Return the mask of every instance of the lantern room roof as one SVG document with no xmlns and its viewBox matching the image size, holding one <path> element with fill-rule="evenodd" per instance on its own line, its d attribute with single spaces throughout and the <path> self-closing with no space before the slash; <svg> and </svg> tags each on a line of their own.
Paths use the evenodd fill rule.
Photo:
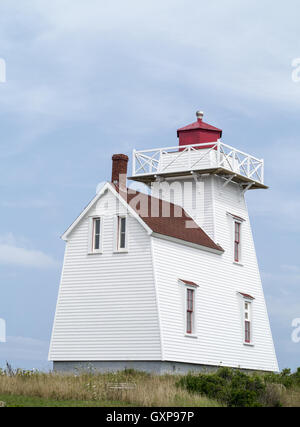
<svg viewBox="0 0 300 427">
<path fill-rule="evenodd" d="M 209 131 L 220 132 L 222 137 L 222 130 L 215 127 L 204 122 L 200 119 L 197 120 L 197 121 L 184 127 L 178 129 L 177 132 L 178 137 L 180 132 L 195 130 L 204 130 Z"/>
</svg>

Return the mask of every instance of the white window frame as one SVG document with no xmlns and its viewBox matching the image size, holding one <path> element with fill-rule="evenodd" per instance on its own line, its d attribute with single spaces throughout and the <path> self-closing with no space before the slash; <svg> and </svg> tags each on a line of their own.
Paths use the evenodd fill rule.
<svg viewBox="0 0 300 427">
<path fill-rule="evenodd" d="M 254 346 L 253 327 L 253 300 L 249 298 L 243 297 L 242 298 L 242 338 L 243 344 L 246 346 Z M 250 342 L 246 341 L 246 321 L 250 321 Z M 246 310 L 246 304 L 248 308 Z"/>
<path fill-rule="evenodd" d="M 89 217 L 89 235 L 88 244 L 89 250 L 88 248 L 88 253 L 92 255 L 95 254 L 102 254 L 103 252 L 103 224 L 104 220 L 103 216 L 97 215 Z M 100 221 L 100 234 L 99 249 L 95 249 L 94 246 L 94 223 L 98 218 Z"/>
<path fill-rule="evenodd" d="M 119 214 L 116 218 L 115 225 L 115 253 L 127 253 L 128 251 L 128 215 L 123 214 Z M 125 247 L 123 248 L 120 247 L 121 235 L 121 222 L 122 218 L 126 220 L 125 239 Z"/>
</svg>

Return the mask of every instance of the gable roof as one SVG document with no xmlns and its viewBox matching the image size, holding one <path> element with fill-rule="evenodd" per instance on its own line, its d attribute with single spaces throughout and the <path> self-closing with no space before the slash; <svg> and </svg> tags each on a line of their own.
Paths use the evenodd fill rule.
<svg viewBox="0 0 300 427">
<path fill-rule="evenodd" d="M 65 241 L 68 236 L 86 214 L 107 190 L 112 191 L 128 209 L 133 216 L 138 220 L 148 233 L 159 236 L 163 236 L 185 242 L 205 248 L 214 252 L 221 253 L 225 251 L 211 239 L 195 222 L 185 211 L 182 207 L 140 192 L 126 188 L 124 191 L 118 187 L 111 183 L 106 183 L 100 192 L 94 198 L 62 236 Z"/>
<path fill-rule="evenodd" d="M 127 205 L 126 201 L 118 194 L 115 187 L 112 183 L 106 182 L 100 191 L 94 197 L 88 204 L 72 224 L 66 230 L 61 237 L 63 240 L 67 240 L 69 235 L 84 217 L 100 198 L 109 190 L 127 207 L 132 215 L 137 219 L 150 235 L 153 231 L 146 225 L 135 211 L 131 207 Z"/>
<path fill-rule="evenodd" d="M 127 198 L 127 202 L 138 214 L 153 232 L 162 235 L 185 241 L 217 251 L 224 252 L 224 250 L 218 245 L 205 233 L 185 211 L 182 207 L 146 194 L 127 189 L 127 192 L 120 192 L 123 198 Z"/>
</svg>

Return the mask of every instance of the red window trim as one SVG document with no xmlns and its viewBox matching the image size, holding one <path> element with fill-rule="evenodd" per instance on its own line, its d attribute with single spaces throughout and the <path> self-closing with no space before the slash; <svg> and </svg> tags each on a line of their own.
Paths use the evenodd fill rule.
<svg viewBox="0 0 300 427">
<path fill-rule="evenodd" d="M 187 301 L 186 328 L 186 333 L 188 334 L 192 334 L 193 332 L 193 323 L 194 303 L 194 298 L 195 290 L 193 289 L 189 289 L 188 287 L 187 292 Z M 190 303 L 191 301 L 191 305 Z"/>
<path fill-rule="evenodd" d="M 251 322 L 249 320 L 245 320 L 245 341 L 246 343 L 250 343 L 251 341 Z"/>
<path fill-rule="evenodd" d="M 234 226 L 234 258 L 235 262 L 239 262 L 240 260 L 240 244 L 241 238 L 240 240 L 241 232 L 241 223 L 237 221 L 235 221 Z"/>
</svg>

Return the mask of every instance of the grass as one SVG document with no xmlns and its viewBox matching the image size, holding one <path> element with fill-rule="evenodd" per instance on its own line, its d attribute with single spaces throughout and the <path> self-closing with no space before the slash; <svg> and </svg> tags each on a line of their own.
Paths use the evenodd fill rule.
<svg viewBox="0 0 300 427">
<path fill-rule="evenodd" d="M 8 369 L 0 372 L 0 407 L 3 401 L 7 407 L 115 407 L 131 406 L 148 407 L 203 407 L 232 406 L 253 406 L 244 400 L 252 397 L 254 391 L 258 391 L 259 402 L 263 406 L 300 407 L 300 368 L 293 375 L 288 369 L 279 374 L 262 374 L 250 376 L 248 380 L 243 373 L 239 374 L 224 368 L 218 373 L 206 375 L 192 375 L 184 377 L 172 375 L 157 376 L 129 370 L 116 373 L 98 374 L 89 373 L 67 374 L 45 373 L 14 370 L 8 364 Z M 233 396 L 238 405 L 231 405 L 228 396 Z M 124 389 L 114 387 L 121 383 L 125 383 L 129 386 Z M 222 384 L 217 381 L 218 377 L 223 377 Z M 229 388 L 231 382 L 234 387 Z M 219 400 L 215 400 L 217 395 Z"/>
<path fill-rule="evenodd" d="M 6 407 L 111 407 L 115 407 L 134 406 L 132 405 L 127 405 L 121 402 L 111 401 L 103 401 L 99 402 L 97 401 L 63 400 L 54 400 L 37 397 L 17 395 L 0 395 L 0 401 L 5 402 Z"/>
<path fill-rule="evenodd" d="M 285 407 L 300 407 L 300 387 L 294 387 L 290 389 L 289 388 L 288 392 L 285 392 L 282 399 L 282 406 Z"/>
<path fill-rule="evenodd" d="M 132 406 L 151 407 L 155 406 L 162 407 L 170 406 L 179 407 L 201 407 L 222 406 L 218 402 L 201 395 L 179 388 L 176 384 L 180 377 L 170 375 L 158 376 L 137 372 L 128 372 L 124 371 L 114 374 L 95 374 L 61 375 L 53 373 L 24 372 L 20 371 L 13 374 L 0 373 L 0 401 L 5 402 L 7 406 L 109 406 Z M 115 384 L 124 383 L 130 384 L 132 388 L 122 390 L 110 388 Z"/>
</svg>

